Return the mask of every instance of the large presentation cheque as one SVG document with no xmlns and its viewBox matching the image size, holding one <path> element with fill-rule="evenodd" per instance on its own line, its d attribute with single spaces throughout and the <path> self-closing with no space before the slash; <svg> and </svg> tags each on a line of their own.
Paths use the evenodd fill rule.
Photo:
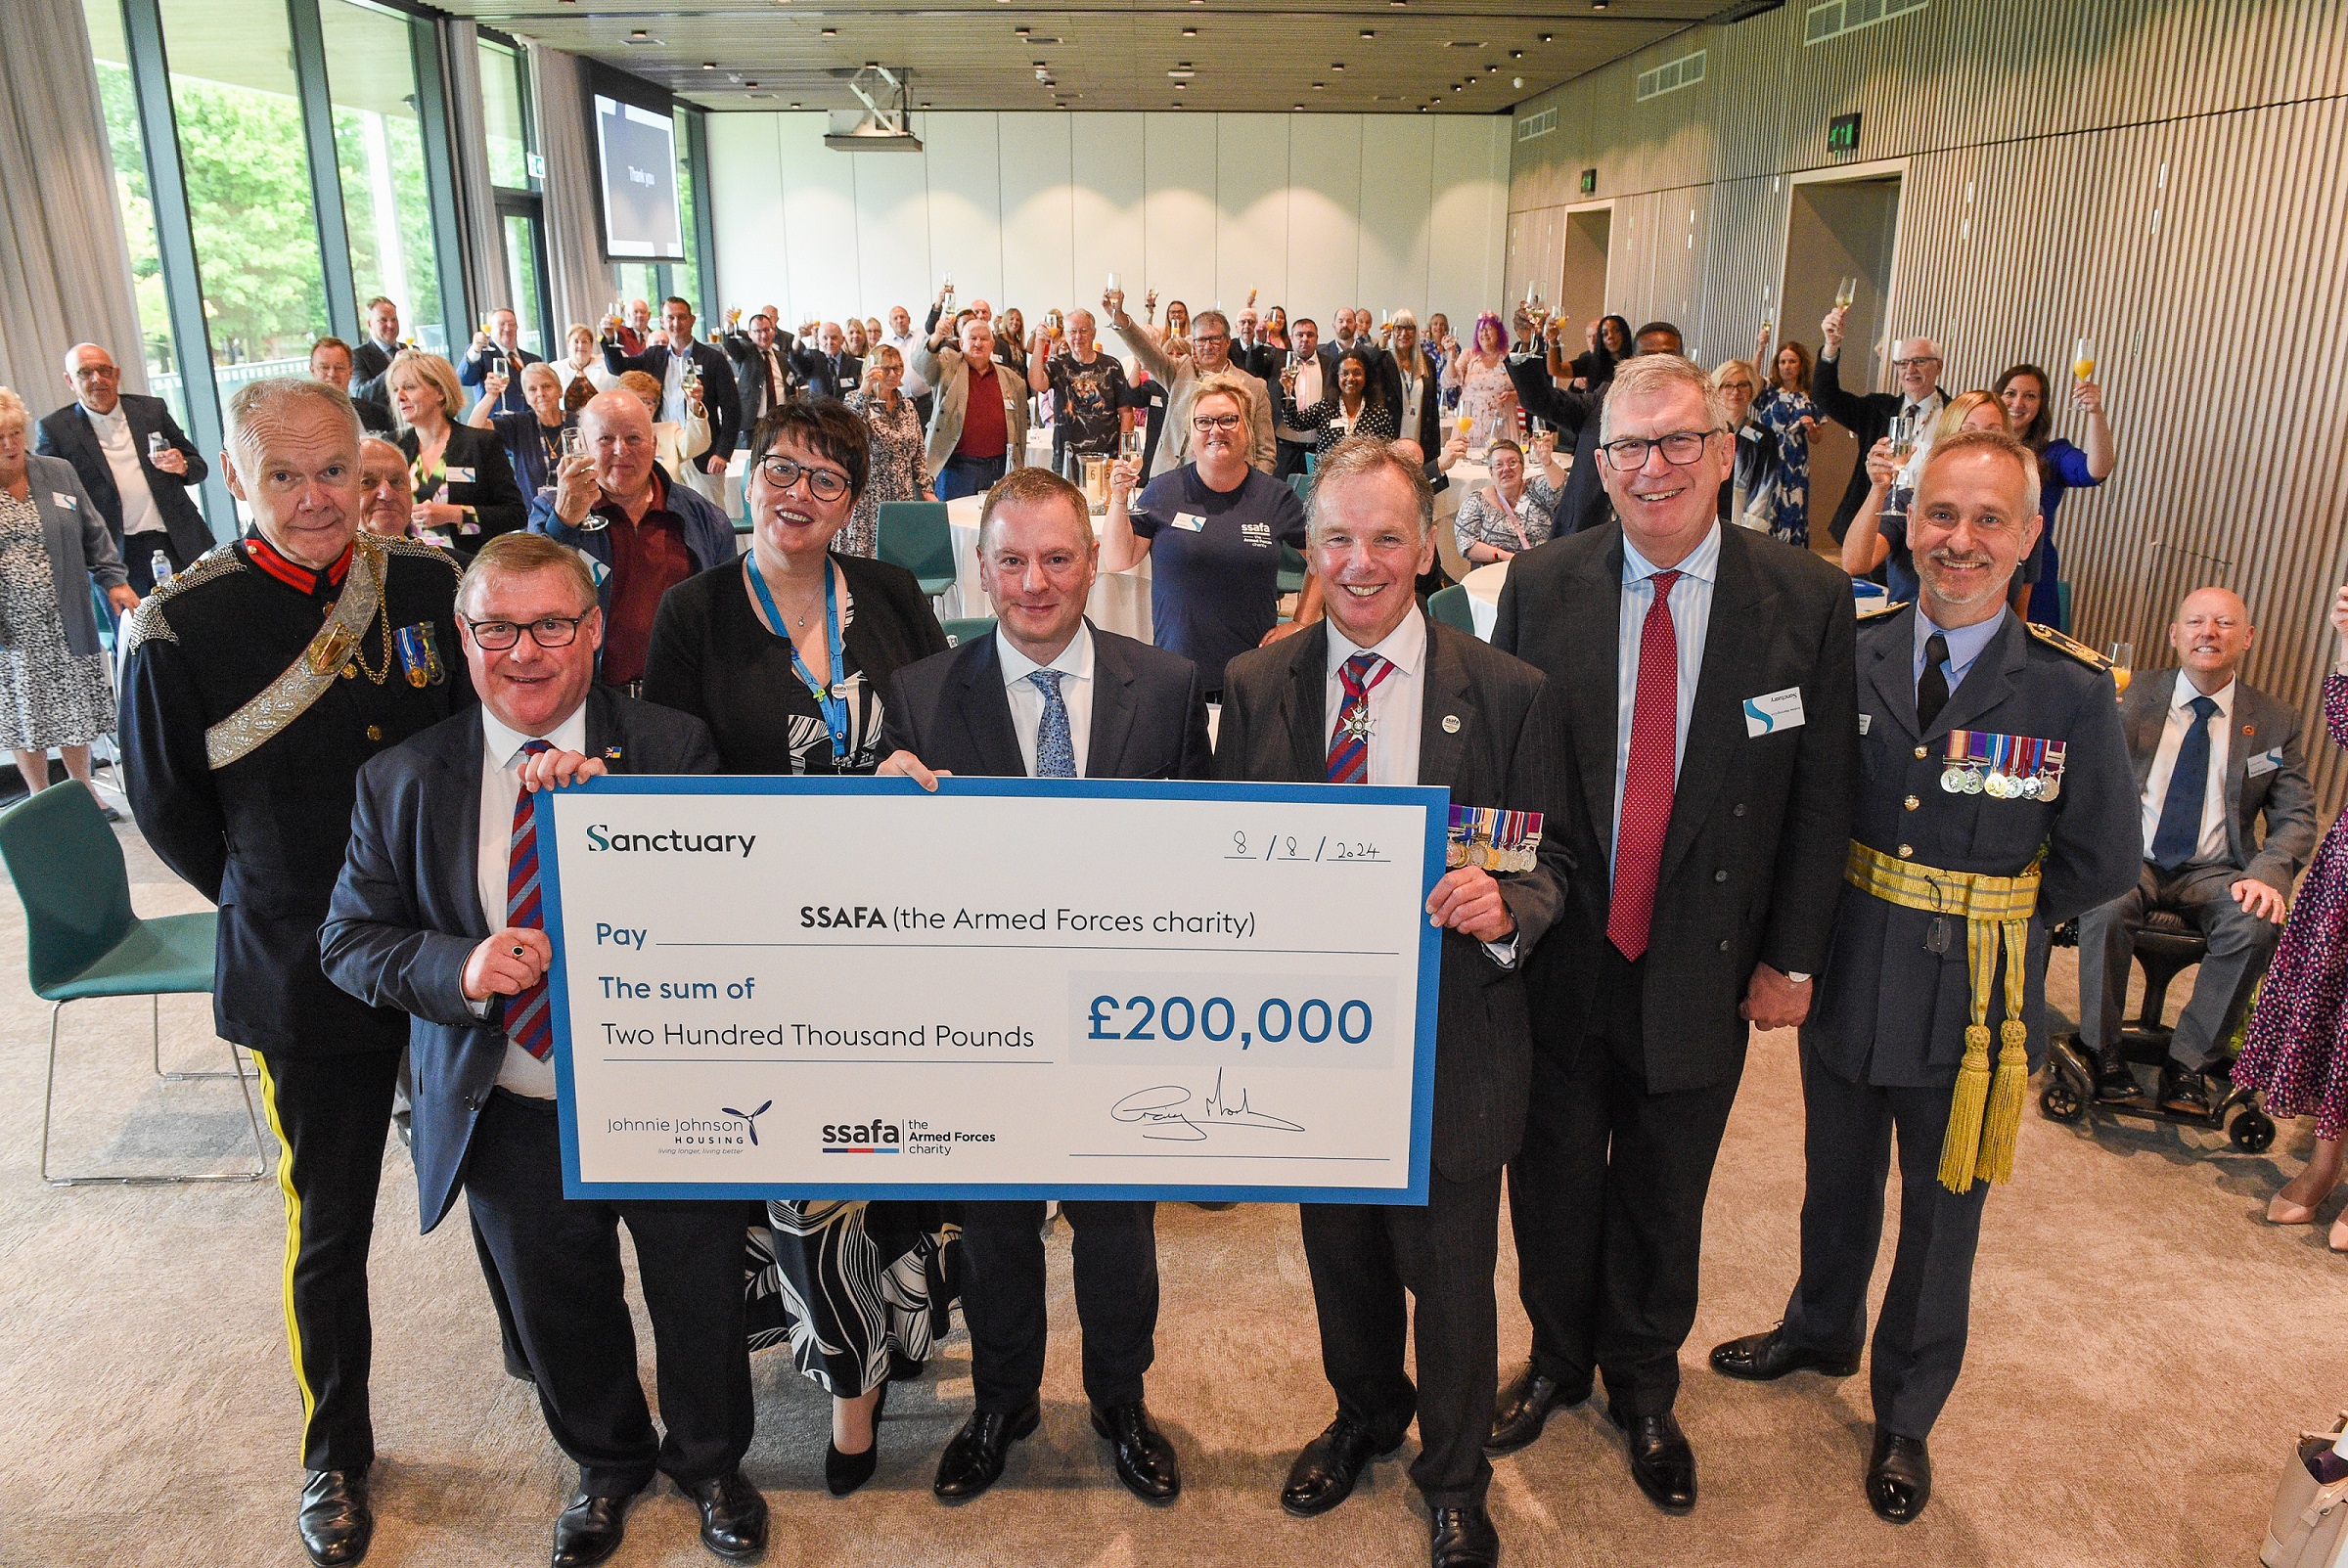
<svg viewBox="0 0 2348 1568">
<path fill-rule="evenodd" d="M 1440 937 L 1422 905 L 1444 868 L 1448 793 L 1435 788 L 948 779 L 934 796 L 900 779 L 609 778 L 537 796 L 567 1194 L 588 1197 L 1169 1197 L 1413 1203 L 1425 1201 Z"/>
</svg>

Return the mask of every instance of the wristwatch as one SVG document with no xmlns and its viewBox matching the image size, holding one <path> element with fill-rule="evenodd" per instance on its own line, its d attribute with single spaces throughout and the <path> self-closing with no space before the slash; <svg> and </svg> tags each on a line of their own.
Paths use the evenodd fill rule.
<svg viewBox="0 0 2348 1568">
<path fill-rule="evenodd" d="M 1785 977 L 1790 983 L 1796 985 L 1808 984 L 1814 978 L 1810 973 L 1804 972 L 1787 971 Z"/>
</svg>

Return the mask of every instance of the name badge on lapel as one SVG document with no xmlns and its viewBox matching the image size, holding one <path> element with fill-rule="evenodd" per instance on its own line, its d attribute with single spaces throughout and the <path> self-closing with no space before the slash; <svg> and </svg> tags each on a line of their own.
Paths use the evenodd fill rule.
<svg viewBox="0 0 2348 1568">
<path fill-rule="evenodd" d="M 1192 532 L 1202 532 L 1205 526 L 1205 518 L 1201 515 L 1186 514 L 1177 514 L 1172 520 L 1173 526 Z"/>
<path fill-rule="evenodd" d="M 2281 748 L 2278 747 L 2249 757 L 2245 764 L 2246 777 L 2254 778 L 2279 770 L 2281 764 Z"/>
<path fill-rule="evenodd" d="M 1745 699 L 1743 708 L 1748 738 L 1755 738 L 1805 725 L 1806 719 L 1799 688 L 1795 687 Z"/>
<path fill-rule="evenodd" d="M 53 502 L 62 509 L 74 511 L 78 510 L 77 498 L 63 492 L 53 492 Z"/>
</svg>

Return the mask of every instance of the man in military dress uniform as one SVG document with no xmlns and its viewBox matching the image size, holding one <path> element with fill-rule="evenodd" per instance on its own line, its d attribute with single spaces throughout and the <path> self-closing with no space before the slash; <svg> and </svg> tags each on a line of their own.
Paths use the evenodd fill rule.
<svg viewBox="0 0 2348 1568">
<path fill-rule="evenodd" d="M 283 1144 L 278 1174 L 290 1223 L 285 1290 L 292 1362 L 302 1398 L 305 1481 L 297 1520 L 306 1550 L 322 1566 L 359 1561 L 372 1532 L 365 1477 L 375 1456 L 367 1390 L 371 1343 L 365 1265 L 406 1019 L 398 1010 L 362 1005 L 323 975 L 317 936 L 347 846 L 358 767 L 472 700 L 454 623 L 455 562 L 433 547 L 360 533 L 359 423 L 345 394 L 318 381 L 268 380 L 242 386 L 230 402 L 223 476 L 253 514 L 254 531 L 210 553 L 142 604 L 128 630 L 122 734 L 131 804 L 148 841 L 171 868 L 220 907 L 215 996 L 217 1031 L 254 1053 L 270 1124 Z"/>
<path fill-rule="evenodd" d="M 1872 1391 L 1876 1429 L 1865 1487 L 1875 1513 L 1895 1524 L 1916 1517 L 1930 1497 L 1926 1436 L 1958 1378 L 1966 1336 L 1972 1263 L 1989 1184 L 2009 1180 L 2028 1076 L 2045 1053 L 2044 984 L 2051 928 L 2134 887 L 2143 856 L 2134 777 L 2105 662 L 2055 632 L 2018 621 L 2005 605 L 2012 572 L 2040 535 L 2038 465 L 2026 448 L 2000 430 L 1964 432 L 1936 442 L 1919 477 L 1910 527 L 1921 601 L 1871 618 L 1858 639 L 1862 780 L 1830 955 L 1801 1042 L 1807 1138 L 1799 1277 L 1779 1327 L 1716 1346 L 1711 1365 L 1729 1377 L 1767 1381 L 1806 1367 L 1840 1377 L 1857 1371 L 1895 1131 L 1903 1185 L 1898 1247 L 1873 1342 Z"/>
</svg>

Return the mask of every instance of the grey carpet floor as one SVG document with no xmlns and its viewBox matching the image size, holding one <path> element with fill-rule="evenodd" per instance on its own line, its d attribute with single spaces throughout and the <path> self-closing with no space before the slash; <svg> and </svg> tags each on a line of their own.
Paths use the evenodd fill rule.
<svg viewBox="0 0 2348 1568">
<path fill-rule="evenodd" d="M 1691 1518 L 1664 1518 L 1635 1492 L 1613 1433 L 1591 1407 L 1560 1414 L 1537 1446 L 1498 1462 L 1492 1500 L 1512 1563 L 2248 1565 L 2291 1437 L 2348 1402 L 2348 1260 L 2327 1253 L 2323 1231 L 2267 1228 L 2262 1206 L 2304 1156 L 2306 1131 L 2290 1125 L 2266 1156 L 2231 1152 L 2220 1137 L 2131 1125 L 2066 1129 L 2028 1115 L 2016 1181 L 1987 1208 L 1967 1368 L 1933 1441 L 1938 1490 L 1925 1517 L 1902 1530 L 1875 1521 L 1859 1492 L 1870 1430 L 1865 1378 L 1731 1385 L 1702 1366 L 1712 1342 L 1773 1322 L 1794 1273 L 1802 1112 L 1790 1035 L 1757 1040 L 1710 1196 L 1703 1291 L 1679 1411 L 1700 1456 L 1703 1501 Z M 5 899 L 0 931 L 0 1565 L 294 1565 L 304 1561 L 291 1528 L 299 1414 L 282 1334 L 283 1216 L 275 1187 L 50 1189 L 36 1176 L 47 1008 L 23 988 L 22 913 Z M 1405 1565 L 1424 1561 L 1424 1530 L 1399 1459 L 1379 1464 L 1352 1501 L 1317 1522 L 1287 1519 L 1275 1499 L 1292 1452 L 1330 1417 L 1293 1209 L 1269 1205 L 1213 1214 L 1175 1204 L 1160 1210 L 1164 1308 L 1150 1399 L 1180 1450 L 1187 1489 L 1174 1506 L 1151 1510 L 1117 1489 L 1084 1418 L 1063 1226 L 1050 1250 L 1055 1324 L 1041 1433 L 1016 1450 L 1004 1484 L 971 1505 L 942 1508 L 926 1490 L 936 1454 L 971 1407 L 967 1341 L 958 1331 L 924 1381 L 891 1397 L 878 1480 L 845 1501 L 822 1491 L 826 1404 L 775 1352 L 756 1362 L 760 1428 L 747 1469 L 775 1507 L 775 1563 Z M 463 1224 L 418 1236 L 413 1177 L 396 1142 L 389 1148 L 373 1260 L 380 1528 L 371 1565 L 540 1563 L 571 1472 L 547 1438 L 530 1391 L 501 1374 L 492 1319 Z M 153 1079 L 143 1002 L 70 1008 L 57 1136 L 67 1165 L 233 1157 L 247 1134 L 235 1086 Z M 634 1511 L 620 1564 L 703 1564 L 689 1506 L 671 1491 Z M 219 1055 L 203 998 L 164 1004 L 165 1062 L 195 1066 Z M 148 915 L 202 907 L 125 829 L 136 903 Z M 1504 1362 L 1521 1357 L 1526 1338 L 1506 1244 L 1500 1288 Z M 2052 988 L 2067 1008 L 2075 988 L 2066 952 Z"/>
</svg>

